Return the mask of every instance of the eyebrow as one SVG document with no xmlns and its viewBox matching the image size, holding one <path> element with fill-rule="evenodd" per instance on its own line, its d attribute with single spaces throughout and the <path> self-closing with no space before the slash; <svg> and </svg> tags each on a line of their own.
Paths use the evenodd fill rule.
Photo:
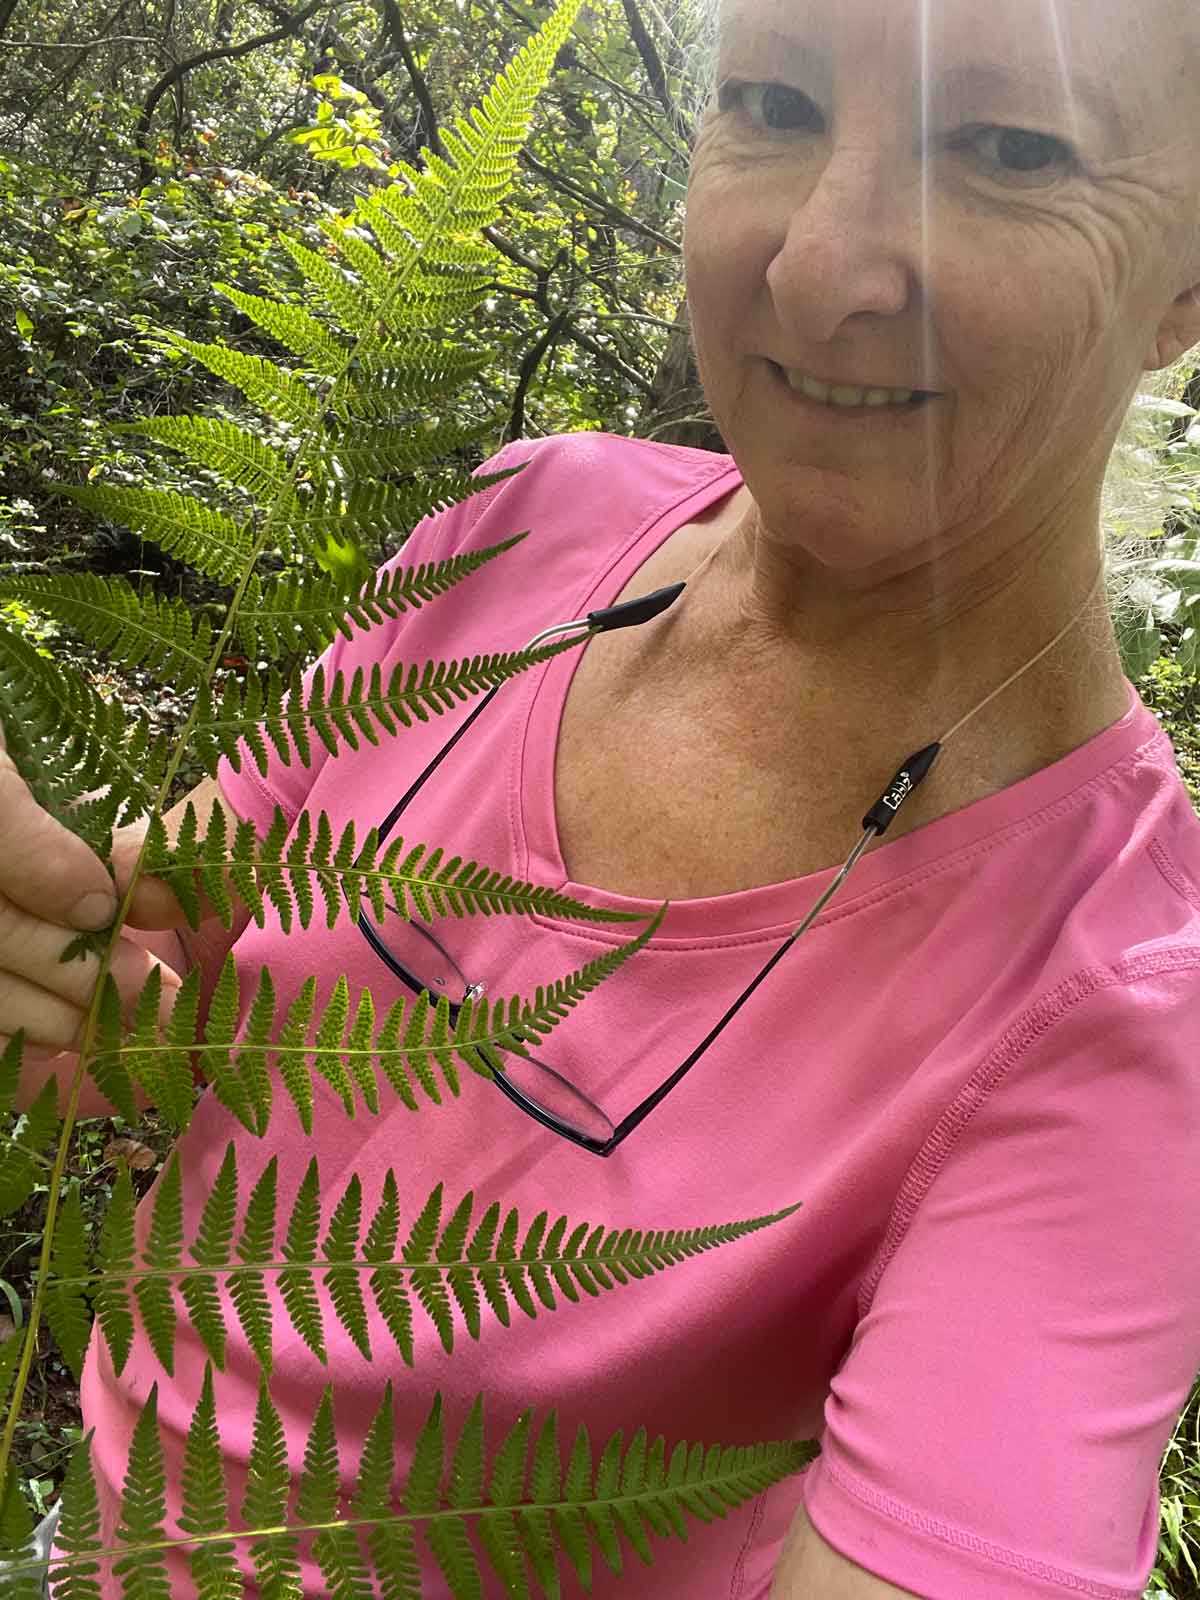
<svg viewBox="0 0 1200 1600">
<path fill-rule="evenodd" d="M 1019 69 L 999 64 L 974 63 L 946 69 L 942 77 L 943 87 L 967 96 L 995 93 L 1010 95 L 1027 93 L 1032 87 L 1047 108 L 1063 107 L 1068 111 L 1075 102 L 1084 108 L 1096 122 L 1111 132 L 1122 136 L 1128 131 L 1121 104 L 1107 87 L 1083 74 L 1070 75 L 1050 66 L 1039 69 L 1030 64 Z M 729 19 L 728 36 L 730 54 L 744 46 L 768 46 L 773 58 L 784 59 L 802 57 L 813 63 L 823 60 L 823 55 L 813 51 L 809 43 L 785 28 L 754 23 L 735 11 Z"/>
<path fill-rule="evenodd" d="M 1033 88 L 1048 108 L 1060 106 L 1065 91 L 1068 110 L 1076 103 L 1084 107 L 1099 124 L 1118 134 L 1125 132 L 1125 122 L 1120 104 L 1107 88 L 1083 75 L 1069 76 L 1049 68 L 1040 71 L 1031 66 L 1018 71 L 1003 65 L 972 64 L 947 70 L 943 80 L 951 89 L 969 94 L 1018 94 Z"/>
</svg>

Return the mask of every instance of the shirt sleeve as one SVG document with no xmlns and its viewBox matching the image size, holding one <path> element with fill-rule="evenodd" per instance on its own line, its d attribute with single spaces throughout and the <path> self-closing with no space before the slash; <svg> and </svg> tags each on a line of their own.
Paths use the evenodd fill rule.
<svg viewBox="0 0 1200 1600">
<path fill-rule="evenodd" d="M 902 1186 L 885 1241 L 859 1296 L 860 1321 L 825 1405 L 822 1454 L 805 1475 L 804 1502 L 813 1527 L 843 1555 L 874 1574 L 930 1600 L 1061 1600 L 1065 1596 L 1141 1600 L 1159 1542 L 1159 1465 L 1200 1366 L 1200 1262 L 1195 1247 L 1195 1220 L 1200 1211 L 1200 1072 L 1200 947 L 1147 951 L 1121 967 L 1084 974 L 1043 999 L 990 1055 L 938 1123 Z"/>
<path fill-rule="evenodd" d="M 252 821 L 260 835 L 265 834 L 278 806 L 292 825 L 304 807 L 314 784 L 330 755 L 316 734 L 310 736 L 310 763 L 305 766 L 294 749 L 286 765 L 267 740 L 269 760 L 266 772 L 262 772 L 243 741 L 239 772 L 225 756 L 219 761 L 218 778 L 223 793 L 238 816 Z M 388 574 L 399 567 L 442 561 L 465 545 L 487 499 L 496 492 L 495 485 L 424 519 L 413 531 L 400 552 L 379 570 Z M 384 658 L 407 619 L 403 616 L 368 629 L 353 628 L 350 640 L 340 633 L 324 654 L 304 672 L 305 693 L 311 688 L 318 669 L 323 670 L 327 687 L 340 671 L 348 682 L 359 667 L 368 675 L 373 665 Z M 476 478 L 514 467 L 530 445 L 509 444 L 475 470 Z"/>
</svg>

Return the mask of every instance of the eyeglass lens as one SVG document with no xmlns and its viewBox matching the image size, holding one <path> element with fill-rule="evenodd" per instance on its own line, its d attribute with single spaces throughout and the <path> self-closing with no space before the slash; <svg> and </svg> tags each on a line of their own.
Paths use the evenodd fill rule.
<svg viewBox="0 0 1200 1600">
<path fill-rule="evenodd" d="M 598 1106 L 533 1051 L 525 1056 L 506 1050 L 494 1070 L 503 1074 L 510 1092 L 561 1128 L 597 1143 L 605 1143 L 614 1136 L 614 1124 Z M 380 931 L 386 947 L 415 993 L 426 989 L 435 1000 L 444 994 L 455 1007 L 484 995 L 488 985 L 470 980 L 433 930 L 425 924 L 393 916 Z"/>
</svg>

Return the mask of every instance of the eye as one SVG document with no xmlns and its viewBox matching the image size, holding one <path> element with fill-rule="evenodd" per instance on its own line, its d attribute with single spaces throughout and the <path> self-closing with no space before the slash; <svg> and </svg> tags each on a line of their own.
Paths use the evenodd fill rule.
<svg viewBox="0 0 1200 1600">
<path fill-rule="evenodd" d="M 777 83 L 747 83 L 731 79 L 721 86 L 719 103 L 722 110 L 737 109 L 743 111 L 757 131 L 776 133 L 799 131 L 818 132 L 824 131 L 823 119 L 819 110 L 808 96 L 799 91 Z"/>
<path fill-rule="evenodd" d="M 1018 128 L 987 126 L 972 130 L 956 142 L 955 148 L 967 148 L 978 152 L 987 164 L 1005 176 L 1034 185 L 1052 183 L 1077 164 L 1072 147 L 1056 137 Z"/>
</svg>

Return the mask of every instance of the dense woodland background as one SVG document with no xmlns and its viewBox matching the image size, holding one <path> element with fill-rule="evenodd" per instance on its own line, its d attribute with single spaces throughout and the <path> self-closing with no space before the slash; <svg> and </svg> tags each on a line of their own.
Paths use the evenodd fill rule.
<svg viewBox="0 0 1200 1600">
<path fill-rule="evenodd" d="M 272 239 L 282 226 L 318 250 L 327 244 L 316 223 L 382 181 L 397 158 L 419 167 L 441 124 L 475 101 L 549 9 L 516 0 L 318 0 L 0 0 L 0 572 L 60 569 L 129 573 L 203 607 L 208 597 L 195 577 L 120 527 L 98 523 L 55 492 L 57 482 L 139 483 L 147 473 L 137 439 L 111 430 L 136 415 L 207 411 L 261 430 L 262 420 L 237 409 L 229 391 L 162 347 L 161 328 L 262 352 L 261 335 L 212 289 L 217 281 L 260 292 L 283 269 Z M 483 323 L 454 333 L 457 348 L 476 342 L 488 365 L 452 416 L 486 428 L 471 467 L 509 438 L 593 428 L 721 450 L 722 442 L 704 407 L 689 352 L 680 255 L 682 209 L 711 9 L 703 0 L 605 0 L 583 14 L 520 161 L 525 183 L 490 236 L 506 260 Z M 1200 805 L 1200 688 L 1187 582 L 1137 576 L 1128 584 L 1132 674 L 1172 731 L 1185 775 Z M 1147 411 L 1154 428 L 1134 453 L 1152 485 L 1131 495 L 1137 559 L 1153 558 L 1157 542 L 1197 533 L 1200 372 L 1184 368 Z M 1200 1596 L 1200 1405 L 1192 1404 L 1163 1465 L 1163 1555 L 1149 1594 L 1187 1600 Z M 47 1334 L 21 1433 L 30 1493 L 38 1507 L 53 1501 L 69 1442 L 78 1436 L 77 1396 Z M 107 1193 L 119 1154 L 131 1159 L 146 1189 L 166 1146 L 151 1117 L 134 1129 L 113 1120 L 83 1124 L 76 1138 L 77 1171 L 97 1200 Z M 182 708 L 133 672 L 119 671 L 45 620 L 10 602 L 4 612 L 44 649 L 80 662 L 95 685 L 169 725 Z M 0 1236 L 0 1339 L 20 1324 L 36 1232 Z M 204 475 L 178 461 L 176 487 L 203 495 Z M 380 539 L 380 557 L 399 547 L 404 529 Z M 230 656 L 227 671 L 253 672 L 256 664 Z M 1166 488 L 1152 475 L 1172 465 L 1177 474 Z"/>
</svg>

